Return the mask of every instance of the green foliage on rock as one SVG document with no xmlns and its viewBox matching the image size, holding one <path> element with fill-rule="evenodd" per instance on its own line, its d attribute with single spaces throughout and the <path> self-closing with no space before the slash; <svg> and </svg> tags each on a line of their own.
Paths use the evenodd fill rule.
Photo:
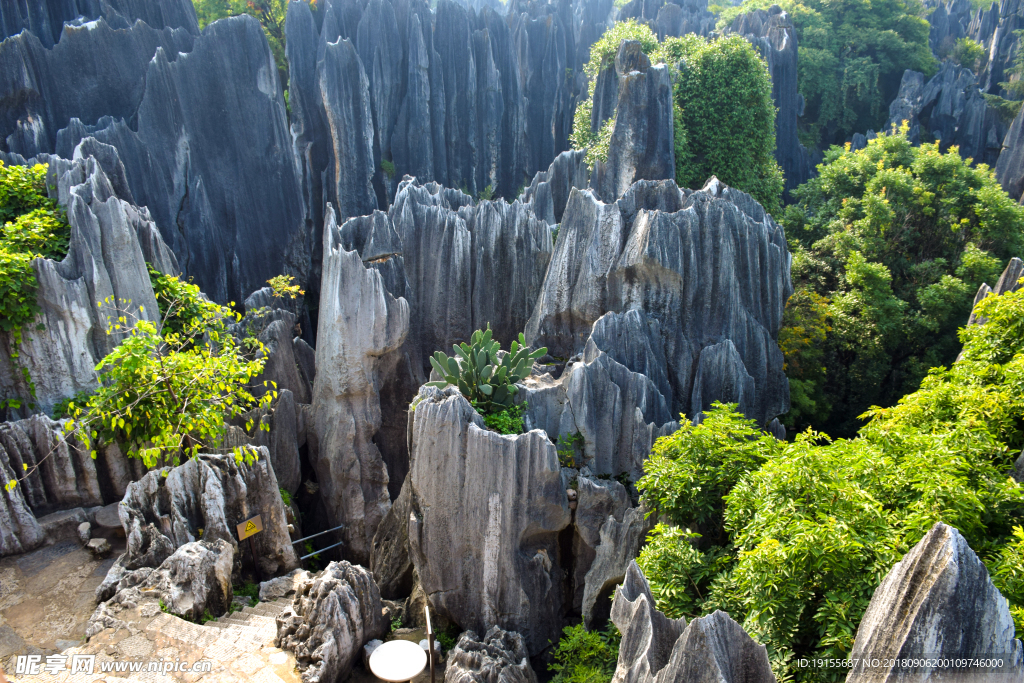
<svg viewBox="0 0 1024 683">
<path fill-rule="evenodd" d="M 161 309 L 161 322 L 156 325 L 144 319 L 135 319 L 129 311 L 130 302 L 101 302 L 115 313 L 108 318 L 110 334 L 125 335 L 120 344 L 97 365 L 101 386 L 81 405 L 73 403 L 67 408 L 73 419 L 66 423 L 66 430 L 75 432 L 94 452 L 105 443 L 116 443 L 127 456 L 141 458 L 149 468 L 162 461 L 177 464 L 182 456 L 191 457 L 220 448 L 229 420 L 242 417 L 253 408 L 267 407 L 277 395 L 276 387 L 256 399 L 249 391 L 249 382 L 261 373 L 265 362 L 259 342 L 250 339 L 245 346 L 228 331 L 227 324 L 240 319 L 239 315 L 206 299 L 196 286 L 163 274 L 153 279 Z M 253 457 L 250 450 L 235 448 L 236 459 Z M 254 420 L 248 419 L 247 429 L 254 428 Z M 262 421 L 257 428 L 270 429 Z"/>
<path fill-rule="evenodd" d="M 988 566 L 994 580 L 1009 601 L 1019 632 L 1024 623 L 1024 535 L 1019 528 L 1024 509 L 1024 488 L 1008 476 L 1024 440 L 1024 290 L 983 300 L 978 311 L 987 321 L 962 330 L 963 356 L 949 368 L 936 368 L 893 408 L 874 408 L 856 438 L 831 440 L 808 429 L 791 442 L 767 443 L 771 436 L 747 436 L 756 457 L 738 456 L 731 438 L 743 421 L 732 406 L 718 405 L 706 413 L 704 424 L 662 439 L 637 488 L 673 526 L 658 526 L 640 560 L 661 610 L 692 616 L 722 608 L 739 621 L 751 636 L 767 646 L 774 671 L 780 680 L 840 681 L 847 671 L 809 670 L 795 665 L 800 657 L 842 658 L 850 653 L 857 627 L 876 587 L 896 562 L 939 520 L 958 529 Z M 708 501 L 721 500 L 723 538 L 695 541 L 688 531 L 709 508 Z M 712 492 L 694 492 L 684 483 L 694 477 L 716 483 Z"/>
<path fill-rule="evenodd" d="M 31 261 L 40 257 L 62 260 L 67 253 L 70 237 L 70 229 L 62 208 L 47 195 L 45 181 L 47 166 L 43 164 L 32 166 L 8 166 L 0 161 L 0 330 L 11 334 L 15 344 L 20 343 L 22 327 L 32 320 L 39 311 L 36 299 L 38 284 Z"/>
<path fill-rule="evenodd" d="M 622 40 L 636 40 L 654 63 L 665 62 L 673 71 L 674 106 L 673 119 L 677 185 L 690 188 L 699 187 L 713 174 L 723 182 L 751 194 L 770 212 L 778 212 L 784 181 L 782 172 L 774 158 L 775 140 L 775 109 L 770 78 L 765 62 L 748 42 L 737 35 L 706 39 L 692 34 L 679 38 L 668 38 L 661 44 L 647 25 L 629 20 L 614 24 L 591 49 L 591 57 L 584 70 L 590 82 L 588 97 L 577 106 L 571 140 L 575 148 L 587 148 L 586 162 L 591 165 L 607 159 L 608 148 L 615 125 L 615 115 L 595 129 L 592 124 L 593 98 L 598 76 L 603 70 L 614 69 L 614 60 Z"/>
<path fill-rule="evenodd" d="M 438 381 L 428 382 L 429 386 L 440 388 L 450 385 L 458 387 L 461 393 L 483 414 L 491 414 L 505 411 L 513 407 L 514 397 L 519 389 L 514 385 L 531 373 L 534 360 L 547 353 L 546 346 L 531 352 L 526 345 L 524 335 L 520 333 L 519 340 L 512 342 L 510 351 L 499 358 L 500 343 L 493 339 L 489 324 L 486 331 L 478 330 L 473 333 L 469 344 L 463 343 L 453 346 L 454 356 L 450 357 L 438 350 L 430 359 L 431 366 L 443 379 Z"/>
<path fill-rule="evenodd" d="M 950 58 L 957 64 L 963 67 L 975 70 L 977 64 L 985 55 L 985 51 L 982 44 L 967 37 L 960 37 L 956 42 L 950 54 Z"/>
<path fill-rule="evenodd" d="M 852 436 L 861 423 L 857 417 L 872 405 L 891 405 L 918 385 L 930 368 L 952 362 L 960 348 L 956 330 L 967 321 L 974 293 L 982 282 L 994 283 L 1007 259 L 1024 251 L 1024 209 L 1005 194 L 986 165 L 971 167 L 954 146 L 943 155 L 934 143 L 913 147 L 902 132 L 881 135 L 859 151 L 831 148 L 819 168 L 819 175 L 794 192 L 799 204 L 788 208 L 783 220 L 793 257 L 792 274 L 796 293 L 789 303 L 780 340 L 794 384 L 797 414 L 787 420 L 801 429 L 809 424 L 834 436 Z"/>
<path fill-rule="evenodd" d="M 805 112 L 798 123 L 801 141 L 809 147 L 823 149 L 846 140 L 854 133 L 871 129 L 878 130 L 884 125 L 889 104 L 897 94 L 904 70 L 910 69 L 932 74 L 936 67 L 929 45 L 929 25 L 924 17 L 926 11 L 918 0 L 853 0 L 837 3 L 820 0 L 747 0 L 740 5 L 727 9 L 719 16 L 719 28 L 727 26 L 740 14 L 778 4 L 791 16 L 798 36 L 798 87 L 806 102 Z"/>
<path fill-rule="evenodd" d="M 484 421 L 487 427 L 501 434 L 508 435 L 521 434 L 524 428 L 523 415 L 527 406 L 524 404 L 515 405 L 503 410 L 489 413 L 483 412 Z"/>
<path fill-rule="evenodd" d="M 563 636 L 553 650 L 554 661 L 548 665 L 548 670 L 555 673 L 550 683 L 608 683 L 614 674 L 616 666 L 621 635 L 610 623 L 606 631 L 587 631 L 582 625 L 568 626 L 563 629 Z"/>
<path fill-rule="evenodd" d="M 709 40 L 692 34 L 679 38 L 667 38 L 656 56 L 677 69 L 674 81 L 676 182 L 680 187 L 699 188 L 713 174 L 726 184 L 751 194 L 769 213 L 778 214 L 784 182 L 783 174 L 775 159 L 775 106 L 772 96 L 772 85 L 767 66 L 754 47 L 742 37 L 734 35 Z"/>
</svg>

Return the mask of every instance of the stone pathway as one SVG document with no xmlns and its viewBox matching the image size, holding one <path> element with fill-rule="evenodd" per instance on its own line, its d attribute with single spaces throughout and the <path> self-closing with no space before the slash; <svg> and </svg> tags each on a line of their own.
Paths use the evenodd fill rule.
<svg viewBox="0 0 1024 683">
<path fill-rule="evenodd" d="M 193 682 L 216 683 L 300 683 L 300 677 L 296 669 L 294 656 L 273 646 L 276 629 L 276 616 L 290 604 L 289 598 L 267 603 L 261 603 L 204 625 L 198 625 L 159 611 L 159 605 L 148 601 L 119 615 L 128 628 L 107 629 L 97 634 L 86 643 L 65 650 L 62 654 L 68 657 L 64 670 L 55 675 L 45 672 L 32 676 L 13 676 L 10 680 L 28 683 L 98 683 L 102 681 L 148 682 L 173 680 Z M 128 671 L 133 663 L 140 662 L 143 670 L 156 659 L 167 663 L 208 661 L 210 671 L 182 672 Z M 93 674 L 71 673 L 70 663 L 75 655 L 95 655 Z"/>
</svg>

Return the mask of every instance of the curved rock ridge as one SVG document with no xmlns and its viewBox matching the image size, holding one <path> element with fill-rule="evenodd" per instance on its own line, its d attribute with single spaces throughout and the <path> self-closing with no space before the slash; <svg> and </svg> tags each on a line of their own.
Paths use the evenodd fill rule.
<svg viewBox="0 0 1024 683">
<path fill-rule="evenodd" d="M 898 129 L 904 120 L 909 123 L 908 139 L 914 144 L 931 141 L 940 141 L 940 151 L 945 152 L 953 145 L 958 145 L 961 157 L 995 166 L 1008 130 L 997 113 L 986 103 L 972 70 L 958 66 L 951 61 L 945 61 L 937 74 L 926 83 L 922 73 L 908 70 L 904 73 L 897 98 L 891 103 L 886 130 Z"/>
<path fill-rule="evenodd" d="M 695 619 L 688 626 L 684 619 L 672 620 L 656 609 L 648 582 L 634 560 L 629 565 L 624 582 L 617 588 L 611 612 L 612 621 L 622 634 L 616 671 L 613 680 L 617 683 L 668 683 L 678 681 L 694 681 L 700 683 L 775 683 L 765 646 L 758 644 L 728 615 L 721 611 Z"/>
<path fill-rule="evenodd" d="M 379 592 L 371 574 L 362 567 L 344 562 L 331 562 L 319 574 L 303 576 L 298 583 L 292 605 L 277 617 L 277 634 L 275 646 L 295 652 L 303 683 L 328 683 L 346 680 L 365 643 L 388 633 L 388 627 L 382 615 L 382 604 Z"/>
<path fill-rule="evenodd" d="M 524 204 L 529 203 L 535 216 L 543 220 L 550 225 L 560 224 L 570 192 L 573 188 L 584 189 L 589 186 L 589 170 L 584 161 L 585 152 L 581 150 L 569 150 L 559 154 L 545 171 L 539 171 L 519 198 Z"/>
<path fill-rule="evenodd" d="M 890 571 L 875 592 L 859 626 L 850 657 L 856 661 L 875 660 L 886 662 L 908 658 L 997 658 L 1005 664 L 997 670 L 981 669 L 958 672 L 956 680 L 981 681 L 998 679 L 1017 680 L 1024 678 L 1024 652 L 1020 641 L 1014 638 L 1015 629 L 1007 601 L 993 584 L 985 566 L 957 530 L 939 522 Z M 876 682 L 934 678 L 942 681 L 945 672 L 938 668 L 901 669 L 884 663 L 878 666 L 857 666 L 848 674 L 847 683 Z"/>
<path fill-rule="evenodd" d="M 284 508 L 277 479 L 266 448 L 259 448 L 257 461 L 250 465 L 236 462 L 234 454 L 202 454 L 176 467 L 153 470 L 129 485 L 118 510 L 128 540 L 126 552 L 117 559 L 96 591 L 97 601 L 106 601 L 119 590 L 139 583 L 142 569 L 157 567 L 179 547 L 201 539 L 206 542 L 224 541 L 233 548 L 235 563 L 231 573 L 237 578 L 242 566 L 251 564 L 250 556 L 239 552 L 236 525 L 258 514 L 265 530 L 253 536 L 260 571 L 265 578 L 292 570 L 298 563 L 287 528 Z"/>
<path fill-rule="evenodd" d="M 481 639 L 472 629 L 461 634 L 454 648 L 450 651 L 446 662 L 445 683 L 536 683 L 537 678 L 529 662 L 529 654 L 520 634 L 503 630 L 493 625 Z"/>
<path fill-rule="evenodd" d="M 182 28 L 193 34 L 200 33 L 193 4 L 187 0 L 107 0 L 103 2 L 92 0 L 35 0 L 30 2 L 8 2 L 0 5 L 0 40 L 27 31 L 38 37 L 44 47 L 50 47 L 59 41 L 64 28 L 78 26 L 101 20 L 116 28 L 125 28 L 140 20 L 156 28 Z"/>
<path fill-rule="evenodd" d="M 374 438 L 382 423 L 380 390 L 393 376 L 411 324 L 408 300 L 390 295 L 379 270 L 365 267 L 357 250 L 346 250 L 332 207 L 328 204 L 323 249 L 324 259 L 312 407 L 315 439 L 310 448 L 310 461 L 315 470 L 331 526 L 346 525 L 341 534 L 345 542 L 344 555 L 364 563 L 368 561 L 370 544 L 377 527 L 390 506 L 387 469 Z"/>
<path fill-rule="evenodd" d="M 139 318 L 156 322 L 160 315 L 146 266 L 147 260 L 159 269 L 177 273 L 177 264 L 152 221 L 148 211 L 120 198 L 116 191 L 120 166 L 115 150 L 88 138 L 77 148 L 72 162 L 45 154 L 36 160 L 49 163 L 46 185 L 56 188 L 56 199 L 65 207 L 71 230 L 69 253 L 61 262 L 38 258 L 32 263 L 38 282 L 37 302 L 42 310 L 35 320 L 24 327 L 17 358 L 12 357 L 12 340 L 0 332 L 0 396 L 28 398 L 32 393 L 22 373 L 27 370 L 35 386 L 36 409 L 49 413 L 57 401 L 97 386 L 96 366 L 123 337 L 123 333 L 107 334 L 107 316 L 113 313 L 107 297 Z"/>
<path fill-rule="evenodd" d="M 134 117 L 143 98 L 149 63 L 159 48 L 174 59 L 181 52 L 191 52 L 198 31 L 150 25 L 141 21 L 128 25 L 109 24 L 101 18 L 86 25 L 67 26 L 56 45 L 35 33 L 25 32 L 0 43 L 0 98 L 9 103 L 0 117 L 0 146 L 4 151 L 30 157 L 43 153 L 58 153 L 57 133 L 76 119 L 93 124 L 106 115 L 129 120 Z M 72 146 L 61 155 L 71 159 Z M 21 3 L 4 3 L 6 7 Z"/>
<path fill-rule="evenodd" d="M 782 370 L 783 358 L 776 341 L 785 302 L 792 291 L 789 275 L 790 258 L 783 231 L 751 197 L 711 179 L 700 192 L 680 191 L 673 181 L 638 181 L 616 203 L 604 204 L 590 191 L 571 191 L 555 250 L 536 307 L 525 329 L 528 344 L 547 347 L 553 356 L 568 358 L 585 351 L 584 364 L 593 364 L 599 350 L 631 373 L 642 373 L 650 388 L 652 399 L 643 403 L 645 422 L 662 425 L 681 413 L 694 418 L 715 400 L 740 402 L 743 412 L 763 425 L 788 409 L 788 384 Z M 643 313 L 629 320 L 630 336 L 646 340 L 632 346 L 611 343 L 624 333 L 601 330 L 594 326 L 605 313 L 626 313 L 634 310 Z"/>
<path fill-rule="evenodd" d="M 485 633 L 492 625 L 521 634 L 531 655 L 538 653 L 558 638 L 562 625 L 563 577 L 558 536 L 572 520 L 554 446 L 541 431 L 506 436 L 484 429 L 483 419 L 453 387 L 440 390 L 424 385 L 410 414 L 411 463 L 405 485 L 409 490 L 409 507 L 404 519 L 408 527 L 409 555 L 422 589 L 434 610 L 463 628 Z"/>
</svg>

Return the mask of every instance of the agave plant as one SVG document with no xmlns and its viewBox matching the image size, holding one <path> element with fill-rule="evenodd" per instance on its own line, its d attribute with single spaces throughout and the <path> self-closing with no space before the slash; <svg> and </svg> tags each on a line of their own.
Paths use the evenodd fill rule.
<svg viewBox="0 0 1024 683">
<path fill-rule="evenodd" d="M 510 351 L 499 360 L 500 343 L 493 339 L 489 324 L 486 330 L 478 330 L 473 333 L 469 344 L 453 345 L 454 357 L 438 351 L 430 359 L 431 365 L 444 380 L 429 382 L 430 386 L 442 388 L 450 384 L 458 387 L 462 394 L 483 412 L 497 412 L 511 407 L 518 388 L 514 385 L 530 373 L 534 360 L 547 353 L 546 346 L 531 352 L 526 345 L 524 335 L 520 332 L 518 341 L 512 342 Z"/>
</svg>

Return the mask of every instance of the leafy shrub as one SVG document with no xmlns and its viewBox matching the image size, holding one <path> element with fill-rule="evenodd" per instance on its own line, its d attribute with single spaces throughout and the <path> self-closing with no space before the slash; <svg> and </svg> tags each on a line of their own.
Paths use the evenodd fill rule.
<svg viewBox="0 0 1024 683">
<path fill-rule="evenodd" d="M 677 615 L 725 609 L 768 649 L 774 671 L 780 680 L 843 680 L 846 671 L 826 673 L 798 668 L 795 660 L 804 657 L 841 658 L 849 654 L 857 628 L 876 587 L 889 570 L 939 520 L 957 528 L 986 563 L 1009 601 L 1019 632 L 1024 624 L 1024 533 L 1019 528 L 1024 509 L 1024 489 L 1007 475 L 1024 441 L 1024 290 L 982 300 L 978 312 L 987 321 L 962 330 L 963 356 L 949 368 L 933 368 L 917 389 L 890 408 L 873 408 L 856 438 L 834 440 L 809 430 L 788 441 L 745 455 L 721 436 L 735 428 L 718 428 L 719 438 L 687 427 L 674 437 L 672 470 L 655 456 L 647 463 L 653 469 L 637 483 L 643 496 L 671 519 L 693 518 L 721 494 L 724 537 L 699 549 L 689 543 L 693 534 L 670 527 L 658 527 L 640 558 L 660 609 Z M 717 405 L 705 415 L 705 425 L 713 415 L 720 426 L 743 422 L 730 406 Z M 686 492 L 687 476 L 712 482 L 712 492 Z M 761 437 L 748 435 L 743 441 L 757 444 Z"/>
<path fill-rule="evenodd" d="M 852 436 L 861 422 L 856 418 L 872 405 L 892 405 L 899 397 L 915 389 L 931 367 L 951 363 L 961 348 L 955 333 L 969 316 L 972 296 L 982 282 L 994 283 L 1005 261 L 1024 250 L 1024 208 L 1005 194 L 986 165 L 970 166 L 953 147 L 941 154 L 936 144 L 910 145 L 904 129 L 893 134 L 881 134 L 860 151 L 832 148 L 819 167 L 819 175 L 794 192 L 799 203 L 787 209 L 783 222 L 793 255 L 792 274 L 796 293 L 790 301 L 780 339 L 786 354 L 787 372 L 804 384 L 793 384 L 801 416 L 786 421 L 812 424 L 834 436 Z M 825 344 L 810 340 L 825 331 Z"/>
<path fill-rule="evenodd" d="M 526 403 L 518 405 L 512 406 L 506 409 L 483 415 L 486 426 L 501 434 L 510 435 L 522 433 L 524 428 L 523 415 L 526 407 Z"/>
<path fill-rule="evenodd" d="M 950 56 L 953 61 L 960 66 L 974 70 L 977 62 L 983 58 L 985 53 L 984 47 L 978 42 L 966 37 L 960 37 L 956 42 Z"/>
<path fill-rule="evenodd" d="M 146 320 L 135 320 L 128 311 L 116 310 L 117 318 L 108 318 L 108 333 L 128 336 L 96 366 L 100 374 L 100 386 L 83 405 L 71 404 L 74 419 L 66 424 L 94 449 L 98 443 L 116 442 L 128 457 L 140 457 L 149 468 L 162 459 L 178 464 L 181 454 L 190 457 L 219 447 L 229 419 L 238 417 L 254 408 L 268 406 L 278 393 L 273 389 L 257 399 L 249 392 L 248 383 L 262 372 L 265 358 L 246 356 L 238 341 L 227 330 L 226 321 L 241 319 L 237 313 L 206 300 L 197 287 L 170 276 L 159 275 L 153 280 L 162 311 L 159 327 Z M 252 457 L 251 450 L 235 448 L 236 458 Z M 117 306 L 111 297 L 103 305 Z M 254 352 L 262 346 L 256 341 Z M 260 422 L 259 429 L 270 428 Z M 246 428 L 254 428 L 251 419 Z"/>
<path fill-rule="evenodd" d="M 605 632 L 587 631 L 582 625 L 568 626 L 563 629 L 563 636 L 559 641 L 553 651 L 554 662 L 548 665 L 548 670 L 555 672 L 552 683 L 608 683 L 614 674 L 616 666 L 621 635 L 610 623 Z"/>
<path fill-rule="evenodd" d="M 396 169 L 392 161 L 385 160 L 381 160 L 381 169 L 390 181 L 396 174 Z"/>
<path fill-rule="evenodd" d="M 21 329 L 32 320 L 39 311 L 36 299 L 38 284 L 31 262 L 38 256 L 62 261 L 67 252 L 71 232 L 63 211 L 56 202 L 47 196 L 45 181 L 47 166 L 42 164 L 31 166 L 8 166 L 0 161 L 0 330 L 11 334 L 16 345 L 21 342 Z"/>
<path fill-rule="evenodd" d="M 560 464 L 563 467 L 576 467 L 578 454 L 582 455 L 582 450 L 584 446 L 585 440 L 582 434 L 578 430 L 574 433 L 570 434 L 560 434 L 557 441 L 556 447 Z"/>
<path fill-rule="evenodd" d="M 490 201 L 493 197 L 493 186 L 489 184 L 485 188 L 480 191 L 477 197 L 478 201 Z"/>
<path fill-rule="evenodd" d="M 270 286 L 275 297 L 282 299 L 294 299 L 306 293 L 296 284 L 294 276 L 281 274 L 266 281 Z"/>
<path fill-rule="evenodd" d="M 283 503 L 286 508 L 291 506 L 292 498 L 290 492 L 283 488 L 279 488 L 279 490 Z"/>
<path fill-rule="evenodd" d="M 486 331 L 478 330 L 472 334 L 470 344 L 452 345 L 456 356 L 450 357 L 438 350 L 430 359 L 431 366 L 444 379 L 427 384 L 441 389 L 450 384 L 458 387 L 461 393 L 483 414 L 495 413 L 511 408 L 518 389 L 515 385 L 530 373 L 535 359 L 544 355 L 547 351 L 546 346 L 532 352 L 526 346 L 524 335 L 520 333 L 518 342 L 513 340 L 510 351 L 499 360 L 500 343 L 493 339 L 489 324 Z"/>
</svg>

